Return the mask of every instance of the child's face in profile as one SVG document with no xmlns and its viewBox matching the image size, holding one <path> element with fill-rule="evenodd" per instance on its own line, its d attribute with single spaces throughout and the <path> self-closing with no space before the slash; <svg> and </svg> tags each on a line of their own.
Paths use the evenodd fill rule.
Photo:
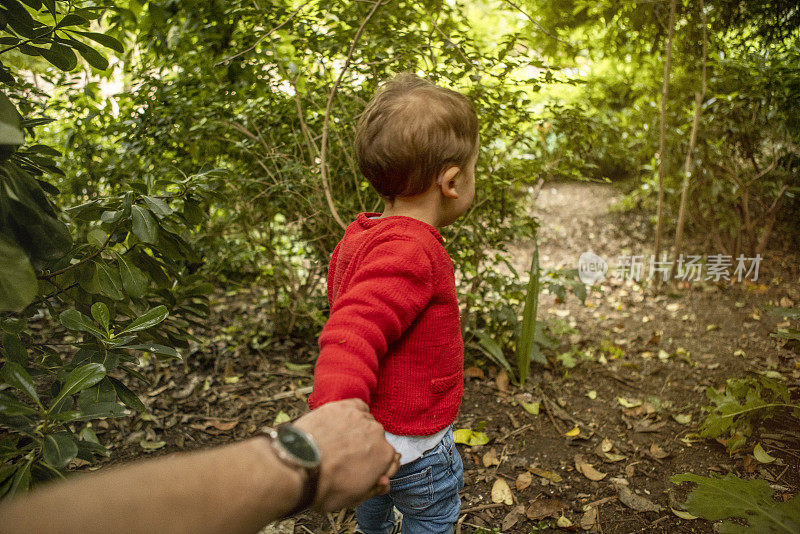
<svg viewBox="0 0 800 534">
<path fill-rule="evenodd" d="M 474 200 L 475 192 L 475 169 L 478 156 L 477 151 L 465 170 L 464 168 L 457 178 L 457 188 L 460 189 L 456 208 L 457 214 L 456 218 L 463 216 L 468 210 Z M 461 183 L 459 188 L 459 178 Z"/>
<path fill-rule="evenodd" d="M 464 168 L 450 168 L 453 169 L 458 169 L 458 173 L 449 180 L 450 193 L 445 193 L 446 201 L 443 207 L 442 217 L 440 226 L 446 226 L 454 222 L 466 213 L 474 200 L 475 192 L 475 168 L 477 161 L 477 153 Z M 458 195 L 455 198 L 453 192 Z"/>
</svg>

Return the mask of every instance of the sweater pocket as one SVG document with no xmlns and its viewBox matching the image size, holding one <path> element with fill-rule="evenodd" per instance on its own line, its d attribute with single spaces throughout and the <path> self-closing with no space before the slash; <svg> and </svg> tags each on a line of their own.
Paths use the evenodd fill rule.
<svg viewBox="0 0 800 534">
<path fill-rule="evenodd" d="M 442 377 L 435 378 L 431 380 L 431 384 L 432 388 L 435 393 L 445 393 L 457 387 L 462 379 L 462 371 L 459 370 L 458 372 Z"/>
</svg>

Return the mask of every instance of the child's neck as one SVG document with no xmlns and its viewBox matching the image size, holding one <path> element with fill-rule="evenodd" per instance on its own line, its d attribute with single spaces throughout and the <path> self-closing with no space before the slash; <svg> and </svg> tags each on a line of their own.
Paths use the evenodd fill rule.
<svg viewBox="0 0 800 534">
<path fill-rule="evenodd" d="M 411 197 L 398 197 L 392 202 L 386 201 L 381 218 L 392 216 L 404 216 L 416 219 L 435 227 L 441 227 L 439 198 L 430 191 Z"/>
</svg>

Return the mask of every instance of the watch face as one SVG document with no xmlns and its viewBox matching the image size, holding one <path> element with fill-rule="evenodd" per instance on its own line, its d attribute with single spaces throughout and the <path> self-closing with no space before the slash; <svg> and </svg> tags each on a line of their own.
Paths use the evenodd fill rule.
<svg viewBox="0 0 800 534">
<path fill-rule="evenodd" d="M 302 462 L 312 465 L 317 465 L 320 460 L 319 452 L 315 445 L 299 430 L 289 425 L 282 425 L 277 428 L 277 439 L 285 450 Z"/>
</svg>

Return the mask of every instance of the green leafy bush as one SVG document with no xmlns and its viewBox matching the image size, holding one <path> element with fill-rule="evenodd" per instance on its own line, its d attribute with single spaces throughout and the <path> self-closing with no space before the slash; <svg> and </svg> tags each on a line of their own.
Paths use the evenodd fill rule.
<svg viewBox="0 0 800 534">
<path fill-rule="evenodd" d="M 795 348 L 796 352 L 800 352 L 800 328 L 782 326 L 778 328 L 770 334 L 774 338 L 786 340 Z M 782 317 L 795 321 L 800 321 L 800 308 L 792 308 L 772 307 L 768 309 L 768 313 L 773 316 Z"/>
<path fill-rule="evenodd" d="M 0 64 L 0 74 L 9 88 L 0 97 L 0 296 L 1 354 L 4 360 L 0 373 L 0 495 L 22 492 L 33 482 L 59 476 L 75 457 L 87 461 L 108 452 L 92 429 L 91 420 L 127 416 L 127 409 L 144 411 L 145 405 L 123 381 L 125 374 L 136 380 L 147 381 L 135 364 L 142 352 L 169 359 L 179 357 L 177 348 L 188 347 L 190 332 L 208 312 L 207 294 L 214 288 L 203 281 L 196 234 L 215 195 L 219 173 L 209 172 L 188 176 L 161 171 L 157 179 L 141 179 L 133 173 L 106 187 L 95 188 L 78 175 L 68 176 L 58 166 L 59 151 L 46 144 L 28 142 L 37 127 L 53 121 L 38 115 L 47 97 L 28 81 L 32 73 L 45 73 L 54 82 L 80 65 L 78 55 L 98 72 L 109 67 L 105 57 L 86 42 L 90 41 L 122 53 L 122 44 L 112 36 L 88 30 L 90 23 L 102 27 L 105 10 L 88 3 L 10 1 L 0 7 L 6 26 L 1 55 L 16 54 L 29 60 L 25 68 Z M 67 184 L 70 194 L 63 194 L 53 183 Z"/>
<path fill-rule="evenodd" d="M 781 412 L 787 412 L 800 421 L 800 405 L 791 403 L 787 387 L 782 383 L 764 376 L 759 375 L 740 379 L 728 379 L 724 392 L 709 386 L 706 390 L 706 395 L 713 405 L 702 408 L 708 413 L 700 427 L 701 436 L 714 439 L 724 438 L 727 449 L 732 451 L 743 447 L 759 421 L 770 418 Z"/>
<path fill-rule="evenodd" d="M 713 521 L 725 520 L 714 530 L 722 534 L 736 534 L 753 532 L 764 533 L 795 533 L 800 531 L 800 496 L 796 495 L 788 501 L 780 502 L 773 499 L 774 491 L 765 480 L 744 480 L 730 474 L 717 478 L 705 477 L 687 473 L 670 476 L 672 483 L 693 482 L 698 486 L 690 492 L 684 505 L 687 511 L 694 516 Z M 747 526 L 730 521 L 733 518 L 747 521 Z"/>
</svg>

